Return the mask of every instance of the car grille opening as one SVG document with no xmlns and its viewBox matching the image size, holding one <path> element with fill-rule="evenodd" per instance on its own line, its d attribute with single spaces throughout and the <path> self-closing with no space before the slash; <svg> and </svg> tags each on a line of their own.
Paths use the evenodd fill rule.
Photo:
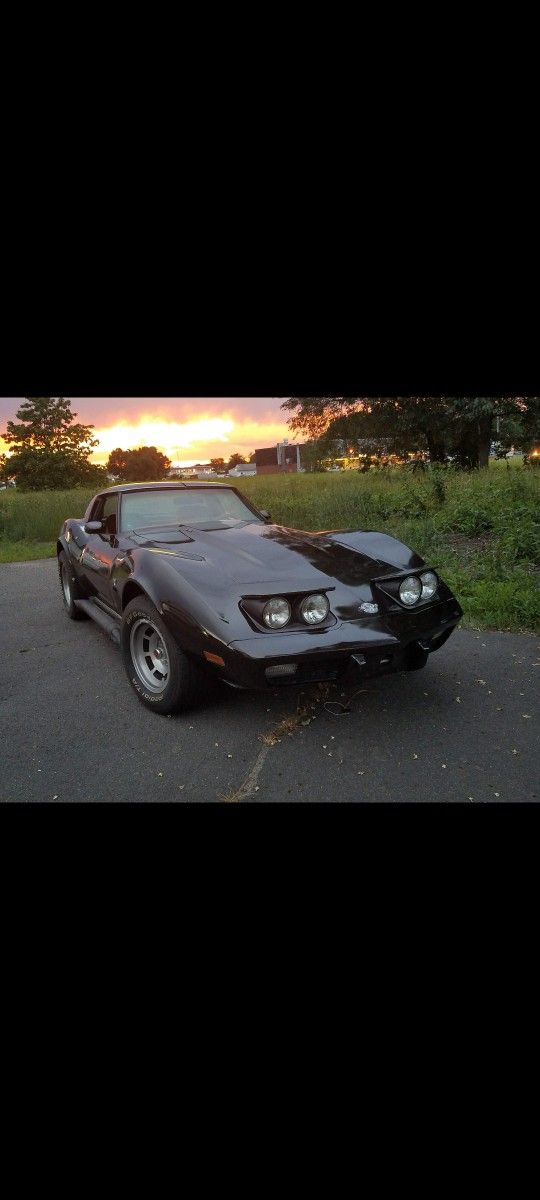
<svg viewBox="0 0 540 1200">
<path fill-rule="evenodd" d="M 347 664 L 346 660 L 341 659 L 336 661 L 317 664 L 299 666 L 298 672 L 294 682 L 305 683 L 323 682 L 337 679 L 343 673 L 346 668 Z"/>
<path fill-rule="evenodd" d="M 273 679 L 289 678 L 295 675 L 297 670 L 297 664 L 277 664 L 277 665 L 266 668 L 265 674 L 268 679 Z"/>
</svg>

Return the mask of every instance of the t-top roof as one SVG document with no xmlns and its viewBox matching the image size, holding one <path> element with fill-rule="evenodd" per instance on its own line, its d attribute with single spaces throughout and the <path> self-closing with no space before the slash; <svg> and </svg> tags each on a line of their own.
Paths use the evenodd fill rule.
<svg viewBox="0 0 540 1200">
<path fill-rule="evenodd" d="M 172 481 L 168 482 L 131 483 L 117 484 L 96 493 L 100 495 L 107 493 L 139 491 L 144 490 L 181 490 L 188 489 L 195 490 L 199 489 L 214 490 L 221 488 L 226 488 L 230 489 L 234 486 L 226 483 L 214 483 L 209 481 L 197 482 Z"/>
</svg>

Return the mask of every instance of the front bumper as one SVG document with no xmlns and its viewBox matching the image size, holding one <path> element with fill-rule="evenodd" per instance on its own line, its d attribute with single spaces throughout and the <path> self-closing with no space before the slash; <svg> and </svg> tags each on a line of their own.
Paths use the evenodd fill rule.
<svg viewBox="0 0 540 1200">
<path fill-rule="evenodd" d="M 341 678 L 351 671 L 366 677 L 401 670 L 417 669 L 426 663 L 428 655 L 444 644 L 462 616 L 462 609 L 453 597 L 448 600 L 397 616 L 386 614 L 338 623 L 326 631 L 308 630 L 300 632 L 264 634 L 232 642 L 220 650 L 226 666 L 220 669 L 223 678 L 238 687 L 254 689 L 273 687 L 279 684 L 301 684 Z M 293 663 L 297 668 L 293 675 L 268 677 L 266 669 Z"/>
</svg>

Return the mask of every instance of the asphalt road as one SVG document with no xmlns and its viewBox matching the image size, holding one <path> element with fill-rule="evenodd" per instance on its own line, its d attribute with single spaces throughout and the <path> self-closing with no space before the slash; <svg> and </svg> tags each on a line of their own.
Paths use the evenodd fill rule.
<svg viewBox="0 0 540 1200">
<path fill-rule="evenodd" d="M 163 718 L 143 708 L 126 680 L 119 652 L 93 622 L 71 622 L 63 613 L 55 561 L 0 565 L 1 758 L 0 799 L 5 802 L 175 801 L 194 802 L 337 801 L 465 801 L 532 801 L 540 799 L 537 737 L 540 672 L 540 637 L 458 630 L 422 671 L 361 682 L 344 690 L 334 685 L 314 685 L 305 689 L 276 689 L 268 694 L 221 690 L 188 715 Z"/>
</svg>

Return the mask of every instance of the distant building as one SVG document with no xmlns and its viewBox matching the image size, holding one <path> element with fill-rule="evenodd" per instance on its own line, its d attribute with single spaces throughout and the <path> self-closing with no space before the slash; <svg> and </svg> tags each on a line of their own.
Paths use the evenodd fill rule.
<svg viewBox="0 0 540 1200">
<path fill-rule="evenodd" d="M 198 463 L 189 467 L 177 465 L 172 467 L 168 473 L 168 478 L 171 479 L 182 477 L 194 478 L 201 474 L 214 474 L 209 463 L 203 464 Z"/>
<path fill-rule="evenodd" d="M 298 444 L 290 445 L 287 438 L 275 446 L 255 450 L 256 473 L 259 475 L 281 473 L 295 473 L 303 470 L 301 459 L 301 453 L 305 444 Z"/>
<path fill-rule="evenodd" d="M 242 477 L 253 476 L 257 474 L 257 468 L 256 463 L 238 463 L 233 469 L 228 472 L 228 475 L 232 477 Z"/>
</svg>

